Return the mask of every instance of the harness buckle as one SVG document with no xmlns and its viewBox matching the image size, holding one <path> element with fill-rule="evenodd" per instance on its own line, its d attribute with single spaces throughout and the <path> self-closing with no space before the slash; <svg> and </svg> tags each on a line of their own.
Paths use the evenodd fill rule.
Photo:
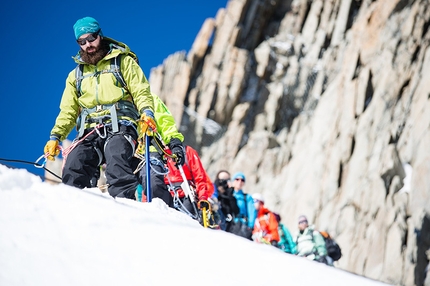
<svg viewBox="0 0 430 286">
<path fill-rule="evenodd" d="M 96 105 L 96 112 L 99 112 L 103 110 L 103 105 Z"/>
</svg>

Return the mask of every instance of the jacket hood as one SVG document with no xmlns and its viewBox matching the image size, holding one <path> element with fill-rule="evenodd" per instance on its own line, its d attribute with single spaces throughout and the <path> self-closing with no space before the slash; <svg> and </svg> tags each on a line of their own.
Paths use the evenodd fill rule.
<svg viewBox="0 0 430 286">
<path fill-rule="evenodd" d="M 110 47 L 110 51 L 109 52 L 105 57 L 104 59 L 107 60 L 115 57 L 119 55 L 120 54 L 130 54 L 137 62 L 137 56 L 130 49 L 126 44 L 115 40 L 108 37 L 103 37 L 103 40 L 108 42 Z M 80 53 L 80 49 L 76 55 L 72 57 L 77 64 L 84 64 L 86 63 L 82 61 Z"/>
</svg>

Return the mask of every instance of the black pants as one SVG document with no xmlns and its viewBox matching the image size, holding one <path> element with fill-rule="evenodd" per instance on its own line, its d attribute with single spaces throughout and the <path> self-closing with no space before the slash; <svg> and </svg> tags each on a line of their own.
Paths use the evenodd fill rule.
<svg viewBox="0 0 430 286">
<path fill-rule="evenodd" d="M 182 197 L 184 198 L 180 198 L 180 199 L 182 203 L 184 208 L 194 216 L 197 216 L 195 205 L 194 207 L 193 204 L 188 197 Z"/>
<path fill-rule="evenodd" d="M 163 174 L 165 171 L 164 167 L 160 164 L 163 164 L 162 159 L 160 154 L 156 152 L 151 152 L 150 155 L 151 159 L 155 161 L 155 160 L 159 162 L 158 164 L 152 163 L 151 162 L 150 175 L 151 190 L 152 198 L 159 198 L 163 200 L 169 207 L 173 207 L 173 198 L 168 190 L 167 186 L 164 181 L 164 176 Z M 146 194 L 146 180 L 147 176 L 146 171 L 146 165 L 140 170 L 140 179 L 143 189 L 143 193 Z"/>
<path fill-rule="evenodd" d="M 64 184 L 80 188 L 93 187 L 91 181 L 97 174 L 100 162 L 106 164 L 106 169 L 105 173 L 107 181 L 109 194 L 113 197 L 122 197 L 135 199 L 135 193 L 138 183 L 137 177 L 133 172 L 137 166 L 138 160 L 133 155 L 133 151 L 136 146 L 137 132 L 132 126 L 119 125 L 119 132 L 113 134 L 110 128 L 106 129 L 107 134 L 102 134 L 103 138 L 96 132 L 94 132 L 76 146 L 68 155 L 64 167 L 62 180 Z M 131 143 L 125 138 L 129 138 L 132 142 Z M 100 132 L 104 132 L 102 128 Z M 85 134 L 88 134 L 89 129 Z"/>
</svg>

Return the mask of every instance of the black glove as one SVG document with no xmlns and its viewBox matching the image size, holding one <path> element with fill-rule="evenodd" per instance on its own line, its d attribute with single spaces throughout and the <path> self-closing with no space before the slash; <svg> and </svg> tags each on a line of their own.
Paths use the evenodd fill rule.
<svg viewBox="0 0 430 286">
<path fill-rule="evenodd" d="M 269 243 L 273 246 L 276 247 L 278 247 L 278 242 L 273 240 Z"/>
<path fill-rule="evenodd" d="M 176 155 L 176 163 L 179 165 L 183 165 L 185 162 L 185 155 L 184 148 L 182 143 L 179 139 L 175 138 L 170 139 L 170 143 L 168 145 L 173 154 Z"/>
</svg>

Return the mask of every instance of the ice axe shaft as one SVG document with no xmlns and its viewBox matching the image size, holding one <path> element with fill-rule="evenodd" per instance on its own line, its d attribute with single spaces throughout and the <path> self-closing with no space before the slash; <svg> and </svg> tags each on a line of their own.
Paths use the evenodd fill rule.
<svg viewBox="0 0 430 286">
<path fill-rule="evenodd" d="M 206 207 L 203 207 L 202 210 L 202 214 L 203 226 L 206 228 L 208 228 L 208 222 L 207 211 Z"/>
<path fill-rule="evenodd" d="M 209 227 L 209 223 L 208 212 L 211 212 L 211 207 L 209 202 L 205 200 L 202 200 L 198 202 L 198 207 L 202 212 L 202 219 L 203 225 L 206 229 L 207 228 Z"/>
<path fill-rule="evenodd" d="M 179 165 L 177 166 L 180 172 L 181 176 L 183 180 L 181 187 L 185 194 L 189 199 L 193 204 L 195 202 L 194 197 L 192 194 L 192 192 L 188 183 L 188 181 L 184 173 L 182 165 L 177 164 Z"/>
</svg>

